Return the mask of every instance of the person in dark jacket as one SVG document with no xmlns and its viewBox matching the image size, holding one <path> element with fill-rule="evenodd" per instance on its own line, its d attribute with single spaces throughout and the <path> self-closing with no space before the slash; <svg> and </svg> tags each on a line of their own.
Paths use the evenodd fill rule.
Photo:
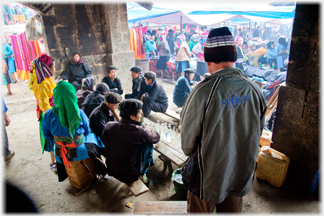
<svg viewBox="0 0 324 216">
<path fill-rule="evenodd" d="M 120 95 L 123 94 L 123 90 L 122 85 L 120 80 L 117 76 L 117 70 L 119 69 L 113 66 L 108 66 L 107 68 L 107 72 L 108 76 L 104 77 L 102 81 L 102 82 L 107 84 L 109 86 L 110 92 L 114 92 L 120 94 Z"/>
<path fill-rule="evenodd" d="M 89 117 L 92 111 L 104 101 L 104 95 L 105 95 L 109 92 L 109 88 L 107 84 L 105 83 L 100 83 L 96 86 L 96 90 L 91 94 L 87 96 L 85 100 L 82 104 L 82 109 L 88 117 Z"/>
<path fill-rule="evenodd" d="M 81 84 L 83 80 L 84 79 L 92 76 L 92 72 L 88 64 L 87 64 L 81 60 L 81 55 L 78 53 L 74 53 L 71 59 L 71 61 L 67 68 L 63 73 L 61 77 L 61 79 L 66 80 L 70 83 L 78 90 L 81 88 Z"/>
<path fill-rule="evenodd" d="M 96 108 L 92 111 L 89 118 L 90 124 L 90 128 L 94 134 L 96 134 L 102 141 L 102 134 L 104 130 L 105 124 L 110 121 L 116 121 L 116 120 L 112 112 L 117 109 L 118 105 L 122 100 L 122 97 L 118 94 L 114 92 L 109 92 L 111 93 L 107 93 L 104 97 L 104 102 L 103 102 Z"/>
<path fill-rule="evenodd" d="M 173 92 L 173 101 L 178 107 L 182 107 L 183 106 L 185 102 L 187 97 L 192 90 L 195 85 L 196 87 L 196 82 L 194 82 L 192 81 L 195 75 L 195 71 L 192 69 L 187 69 L 183 72 L 186 73 L 178 79 Z M 191 84 L 192 86 L 192 87 L 190 86 Z"/>
<path fill-rule="evenodd" d="M 146 93 L 142 95 L 141 100 L 143 103 L 143 109 L 144 117 L 149 117 L 151 111 L 158 112 L 166 112 L 166 111 L 168 107 L 168 98 L 162 85 L 158 83 L 156 79 L 156 74 L 153 72 L 149 71 L 144 74 L 145 81 L 148 86 L 149 86 L 150 90 Z"/>
<path fill-rule="evenodd" d="M 167 39 L 170 49 L 171 55 L 174 55 L 175 51 L 174 48 L 175 44 L 173 43 L 175 43 L 175 39 L 173 30 L 171 29 L 169 29 L 168 32 L 166 39 Z"/>
<path fill-rule="evenodd" d="M 160 138 L 159 134 L 155 131 L 152 131 L 142 128 L 139 124 L 141 117 L 143 103 L 141 101 L 134 99 L 126 99 L 119 104 L 121 120 L 118 122 L 108 122 L 105 126 L 103 134 L 103 141 L 105 146 L 107 171 L 109 175 L 113 176 L 120 181 L 126 183 L 137 181 L 141 175 L 144 183 L 148 181 L 146 174 L 148 167 L 152 166 L 155 164 L 153 160 L 153 144 L 159 142 Z"/>
<path fill-rule="evenodd" d="M 85 99 L 88 95 L 93 93 L 94 81 L 92 77 L 88 77 L 82 81 L 82 84 L 81 89 L 79 89 L 76 93 L 76 94 L 78 101 L 78 106 L 81 110 L 82 108 L 82 103 L 83 103 Z"/>
<path fill-rule="evenodd" d="M 140 100 L 142 95 L 146 92 L 150 91 L 149 90 L 149 86 L 147 84 L 146 86 L 145 80 L 141 72 L 142 71 L 141 67 L 135 66 L 130 69 L 132 78 L 132 92 L 131 94 L 127 94 L 125 95 L 125 99 L 129 99 L 132 98 Z"/>
</svg>

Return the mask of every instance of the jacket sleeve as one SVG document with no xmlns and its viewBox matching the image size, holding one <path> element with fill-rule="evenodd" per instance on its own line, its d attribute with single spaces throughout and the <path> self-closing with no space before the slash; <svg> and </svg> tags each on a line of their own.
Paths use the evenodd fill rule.
<svg viewBox="0 0 324 216">
<path fill-rule="evenodd" d="M 80 109 L 80 115 L 83 122 L 83 127 L 85 131 L 84 134 L 85 136 L 89 134 L 90 132 L 91 134 L 91 130 L 89 126 L 89 120 L 87 116 L 86 115 L 83 110 Z"/>
<path fill-rule="evenodd" d="M 116 93 L 121 94 L 119 95 L 123 94 L 123 90 L 122 85 L 120 79 L 118 79 L 117 82 L 117 87 L 118 89 Z"/>
<path fill-rule="evenodd" d="M 144 130 L 141 130 L 138 136 L 139 136 L 140 141 L 144 144 L 150 143 L 154 144 L 159 142 L 160 138 L 160 135 L 155 131 L 151 131 L 146 129 L 142 129 Z"/>
<path fill-rule="evenodd" d="M 184 47 L 184 49 L 188 57 L 190 58 L 191 54 L 188 44 L 187 43 Z"/>
<path fill-rule="evenodd" d="M 70 78 L 71 72 L 71 65 L 69 65 L 65 71 L 63 73 L 61 77 L 61 79 L 66 80 L 68 80 Z"/>
<path fill-rule="evenodd" d="M 160 94 L 162 90 L 162 88 L 158 86 L 156 86 L 156 88 L 151 91 L 148 98 L 150 102 L 151 103 L 152 103 L 157 99 Z"/>
<path fill-rule="evenodd" d="M 185 97 L 186 96 L 190 93 L 192 89 L 189 85 L 189 82 L 185 82 L 187 81 L 183 79 L 184 80 L 181 80 L 180 86 L 182 87 L 185 93 Z"/>
<path fill-rule="evenodd" d="M 90 69 L 89 65 L 83 62 L 83 67 L 85 74 L 84 78 L 86 78 L 91 77 L 92 73 L 91 69 Z"/>
<path fill-rule="evenodd" d="M 193 53 L 198 54 L 199 53 L 199 49 L 198 44 L 200 43 L 198 43 L 193 47 L 192 51 Z"/>
<path fill-rule="evenodd" d="M 202 125 L 204 112 L 204 108 L 205 102 L 201 100 L 202 96 L 199 96 L 199 92 L 197 92 L 199 84 L 188 96 L 182 110 L 180 120 L 181 118 L 181 146 L 184 154 L 188 156 L 196 149 L 198 145 L 201 141 L 202 135 Z"/>
</svg>

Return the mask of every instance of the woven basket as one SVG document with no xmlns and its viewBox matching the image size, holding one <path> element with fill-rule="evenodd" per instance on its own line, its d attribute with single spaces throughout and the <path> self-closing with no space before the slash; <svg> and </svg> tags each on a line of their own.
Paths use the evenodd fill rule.
<svg viewBox="0 0 324 216">
<path fill-rule="evenodd" d="M 69 161 L 70 167 L 69 169 L 67 165 L 64 165 L 71 185 L 73 187 L 76 189 L 86 189 L 92 183 L 97 180 L 96 175 L 96 171 L 94 162 L 92 158 L 88 158 L 80 161 Z"/>
</svg>

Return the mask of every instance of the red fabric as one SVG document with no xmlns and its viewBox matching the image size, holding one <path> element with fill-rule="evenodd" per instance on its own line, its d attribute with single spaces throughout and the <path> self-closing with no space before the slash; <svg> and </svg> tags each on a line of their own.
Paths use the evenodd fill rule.
<svg viewBox="0 0 324 216">
<path fill-rule="evenodd" d="M 279 79 L 277 80 L 268 86 L 267 89 L 271 89 L 275 87 L 281 83 L 281 79 Z"/>
<path fill-rule="evenodd" d="M 70 168 L 70 167 L 67 157 L 66 158 L 67 151 L 66 147 L 75 147 L 75 148 L 77 147 L 74 142 L 69 144 L 66 144 L 65 146 L 65 144 L 61 142 L 57 142 L 56 144 L 61 146 L 62 147 L 62 151 L 63 163 L 64 165 L 68 165 L 68 168 Z"/>
<path fill-rule="evenodd" d="M 43 54 L 37 59 L 48 66 L 52 63 L 52 57 L 51 57 L 46 54 Z"/>
</svg>

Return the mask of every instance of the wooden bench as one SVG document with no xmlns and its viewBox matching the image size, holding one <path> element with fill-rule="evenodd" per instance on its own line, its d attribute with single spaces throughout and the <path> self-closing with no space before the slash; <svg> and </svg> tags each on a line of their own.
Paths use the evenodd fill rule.
<svg viewBox="0 0 324 216">
<path fill-rule="evenodd" d="M 124 195 L 126 197 L 128 197 L 129 193 L 131 193 L 136 197 L 148 191 L 149 191 L 149 190 L 145 184 L 139 179 L 138 180 L 130 184 L 124 183 L 126 186 L 127 187 Z"/>
<path fill-rule="evenodd" d="M 188 214 L 187 211 L 187 201 L 136 201 L 134 205 L 133 215 L 134 214 L 173 214 L 171 215 L 178 214 Z"/>
<path fill-rule="evenodd" d="M 170 117 L 171 117 L 177 121 L 177 127 L 179 127 L 180 123 L 180 114 L 177 113 L 171 110 L 167 109 L 167 111 L 162 114 L 164 114 Z"/>
</svg>

